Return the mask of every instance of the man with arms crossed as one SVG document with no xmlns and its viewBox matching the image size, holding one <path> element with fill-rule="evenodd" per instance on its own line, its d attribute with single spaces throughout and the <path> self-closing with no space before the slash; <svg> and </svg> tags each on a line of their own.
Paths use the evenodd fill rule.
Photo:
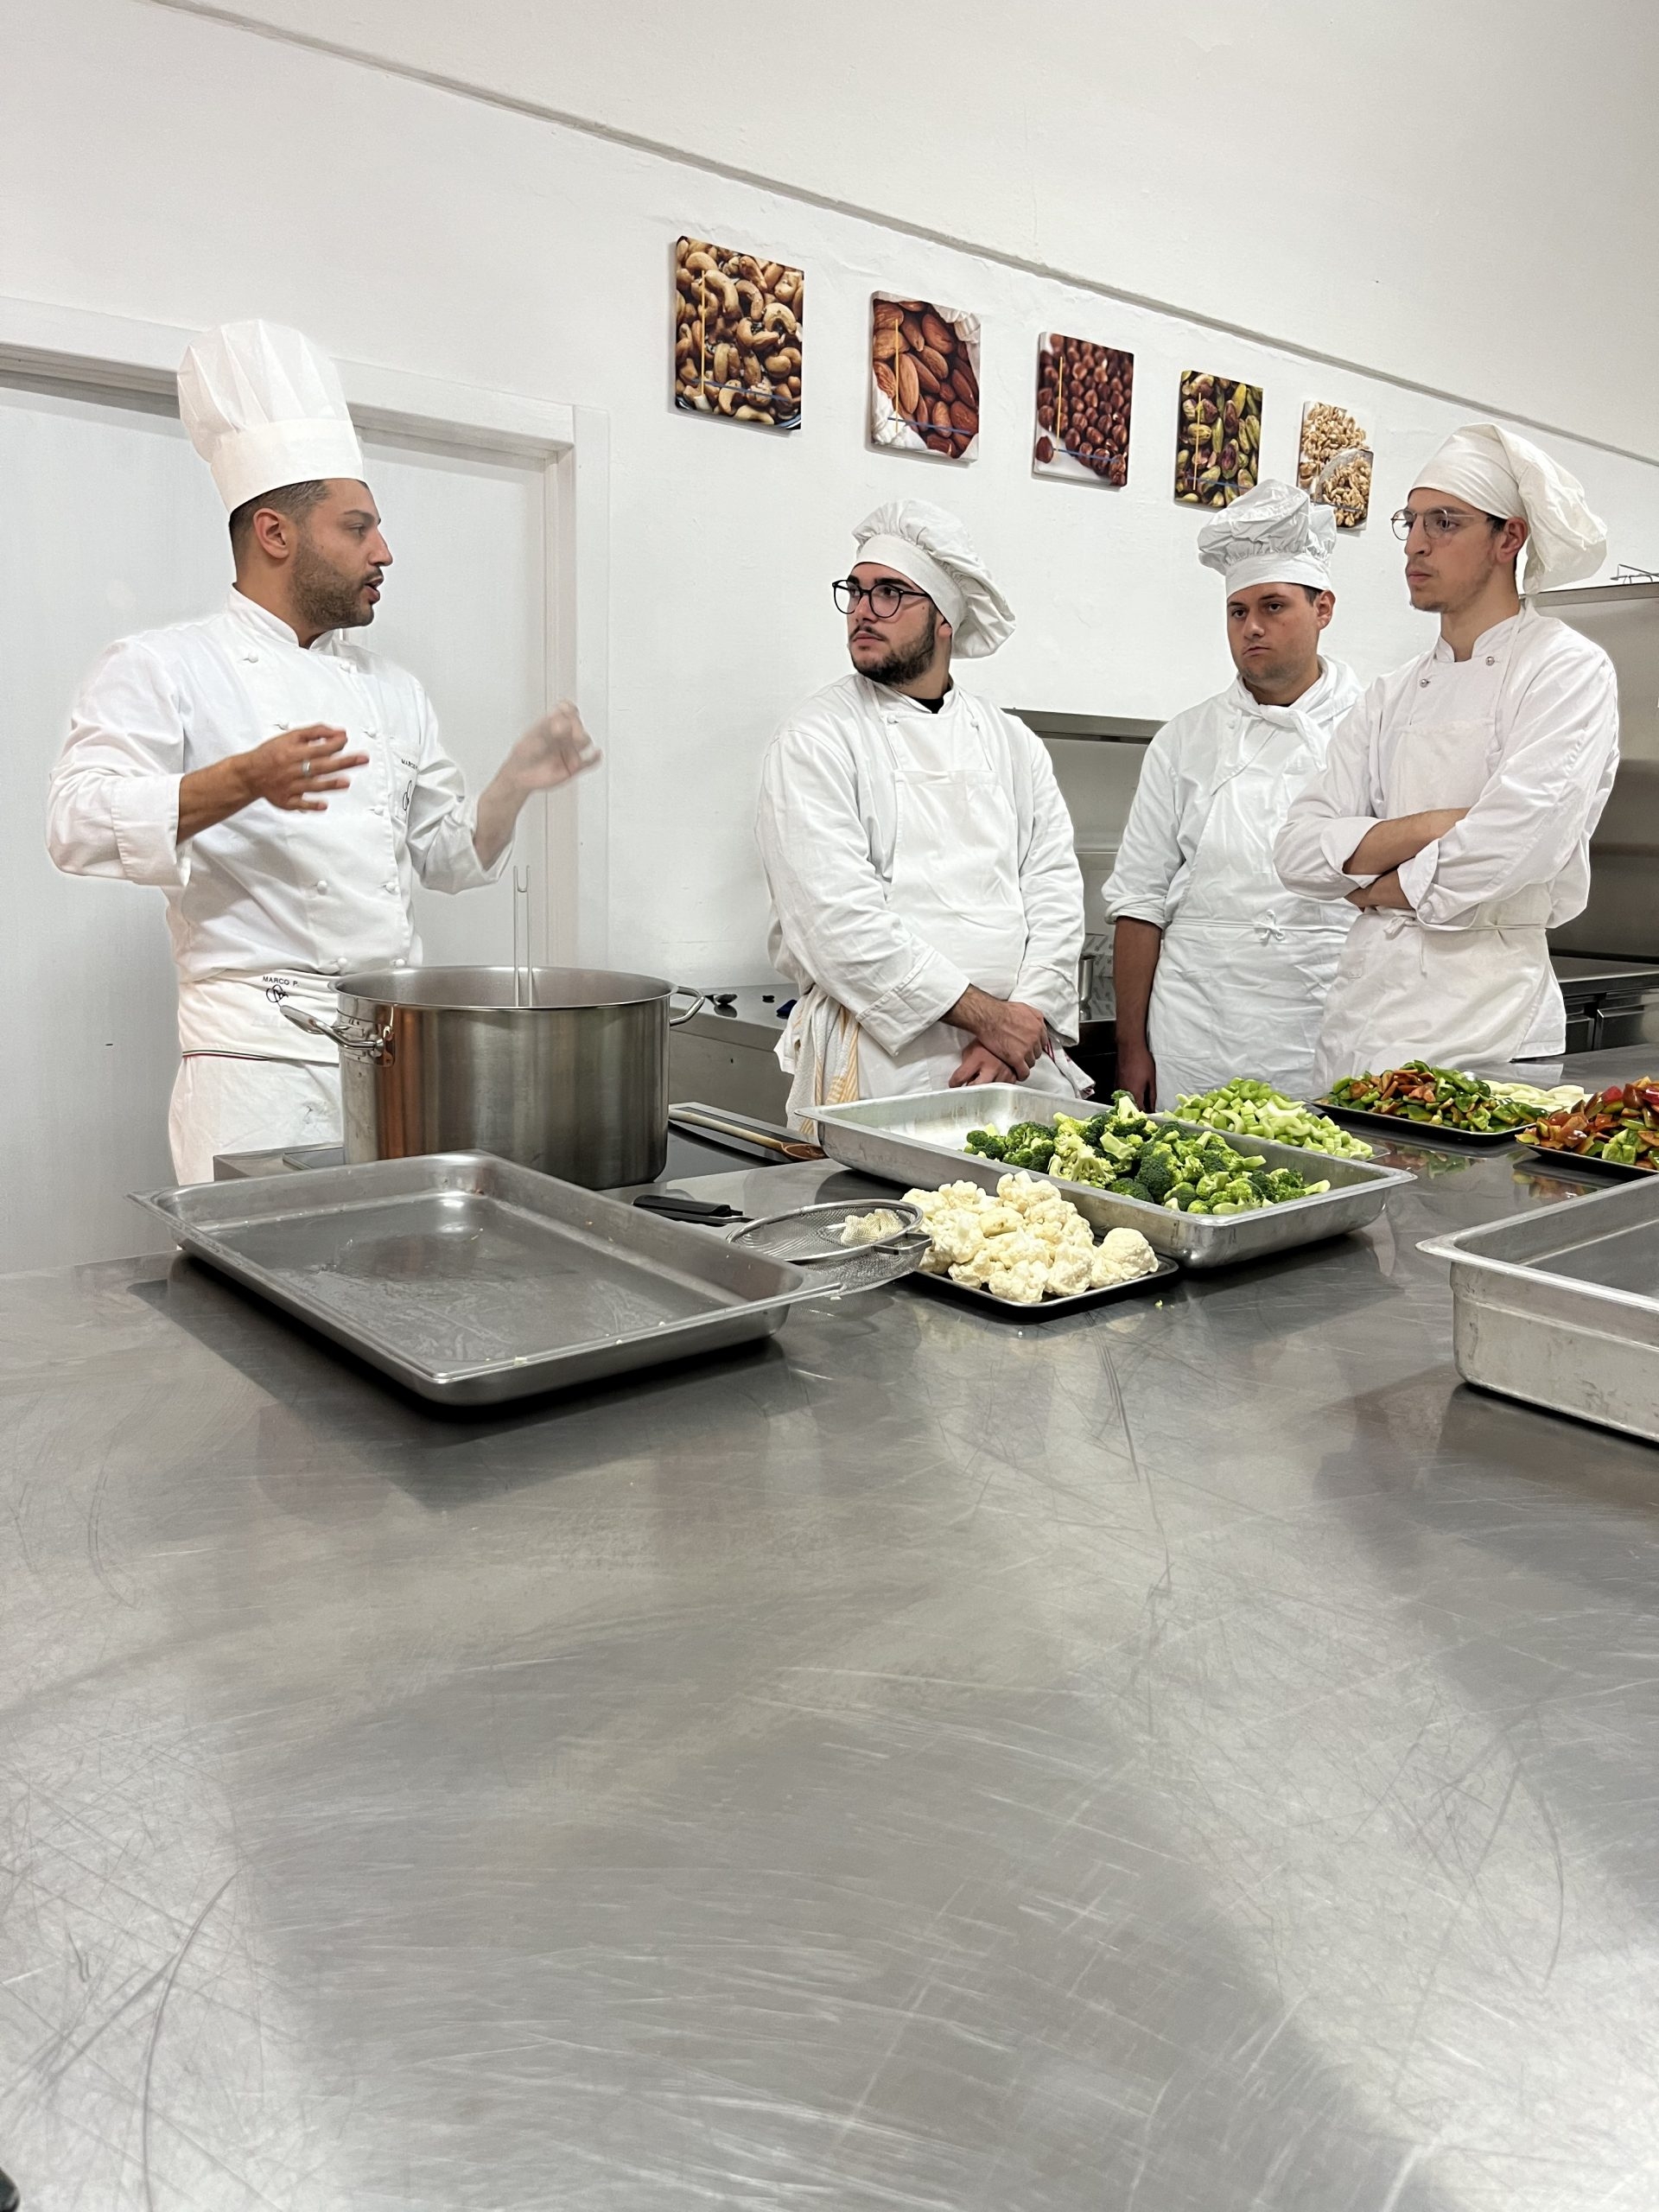
<svg viewBox="0 0 1659 2212">
<path fill-rule="evenodd" d="M 1590 889 L 1589 842 L 1610 791 L 1618 760 L 1617 691 L 1611 661 L 1584 635 L 1525 605 L 1516 588 L 1516 557 L 1526 548 L 1528 594 L 1583 579 L 1603 563 L 1606 536 L 1576 480 L 1532 443 L 1492 424 L 1458 430 L 1424 467 L 1394 525 L 1404 542 L 1406 580 L 1413 607 L 1440 616 L 1440 639 L 1426 655 L 1372 684 L 1333 742 L 1325 768 L 1294 804 L 1274 851 L 1282 880 L 1312 898 L 1344 894 L 1359 912 L 1327 1003 L 1315 1070 L 1316 1087 L 1416 1058 L 1457 1066 L 1559 1055 L 1565 1048 L 1565 1006 L 1549 961 L 1546 931 L 1583 911 Z"/>
<path fill-rule="evenodd" d="M 410 902 L 414 880 L 448 893 L 488 883 L 500 874 L 525 799 L 586 769 L 599 758 L 572 707 L 564 704 L 524 734 L 474 807 L 416 679 L 346 639 L 372 620 L 390 554 L 334 365 L 298 332 L 253 321 L 224 326 L 192 343 L 180 370 L 181 413 L 229 512 L 236 583 L 219 613 L 119 641 L 106 651 L 83 685 L 50 789 L 48 843 L 64 871 L 155 885 L 163 890 L 179 979 L 181 1065 L 168 1123 L 175 1171 L 182 1182 L 208 1179 L 219 1153 L 340 1141 L 337 1048 L 283 1017 L 284 1003 L 321 1020 L 336 1017 L 333 979 L 355 969 L 420 961 Z"/>
<path fill-rule="evenodd" d="M 1225 579 L 1227 639 L 1238 675 L 1224 691 L 1173 718 L 1150 743 L 1105 900 L 1113 921 L 1119 1081 L 1142 1105 L 1173 1108 L 1179 1094 L 1204 1091 L 1237 1076 L 1255 1077 L 1298 1098 L 1307 1095 L 1320 1016 L 1353 914 L 1339 896 L 1318 900 L 1286 890 L 1273 867 L 1273 842 L 1295 791 L 1323 763 L 1332 731 L 1360 695 L 1352 671 L 1319 649 L 1336 604 L 1329 577 L 1336 523 L 1329 507 L 1312 507 L 1306 493 L 1268 480 L 1206 523 L 1198 537 L 1199 559 Z"/>
<path fill-rule="evenodd" d="M 1017 719 L 955 685 L 951 660 L 991 653 L 1010 633 L 1014 618 L 957 518 L 929 503 L 909 499 L 880 507 L 858 527 L 856 565 L 835 588 L 855 671 L 809 700 L 777 732 L 763 764 L 757 832 L 772 902 L 771 958 L 799 994 L 778 1054 L 793 1080 L 788 1111 L 798 1127 L 811 1128 L 815 1106 L 986 1082 L 1026 1080 L 1068 1096 L 1087 1088 L 1060 1048 L 1077 1035 L 1077 978 L 1083 931 L 1082 888 L 1069 817 L 1041 742 Z"/>
</svg>

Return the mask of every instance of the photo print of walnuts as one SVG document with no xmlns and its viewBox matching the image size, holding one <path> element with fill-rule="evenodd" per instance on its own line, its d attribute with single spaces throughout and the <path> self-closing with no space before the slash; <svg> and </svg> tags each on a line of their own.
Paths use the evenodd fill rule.
<svg viewBox="0 0 1659 2212">
<path fill-rule="evenodd" d="M 675 407 L 787 431 L 800 428 L 801 417 L 804 273 L 796 268 L 683 236 L 676 248 Z"/>
<path fill-rule="evenodd" d="M 1197 372 L 1188 372 L 1180 380 L 1174 496 L 1183 503 L 1222 508 L 1255 486 L 1258 480 L 1262 388 Z"/>
<path fill-rule="evenodd" d="M 971 460 L 976 456 L 980 423 L 979 325 L 977 317 L 918 300 L 881 294 L 872 300 L 871 438 L 877 446 L 931 452 L 957 460 Z"/>
<path fill-rule="evenodd" d="M 1338 529 L 1359 529 L 1367 521 L 1374 456 L 1362 426 L 1349 411 L 1325 403 L 1310 402 L 1304 408 L 1298 466 L 1298 482 L 1314 503 L 1331 505 Z"/>
<path fill-rule="evenodd" d="M 1131 353 L 1050 332 L 1039 339 L 1033 468 L 1080 480 L 1090 475 L 1114 486 L 1122 487 L 1128 478 L 1134 359 Z"/>
</svg>

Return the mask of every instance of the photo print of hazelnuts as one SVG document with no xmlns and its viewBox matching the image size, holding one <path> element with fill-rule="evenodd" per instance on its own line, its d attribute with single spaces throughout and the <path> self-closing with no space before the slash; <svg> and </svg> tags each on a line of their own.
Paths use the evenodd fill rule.
<svg viewBox="0 0 1659 2212">
<path fill-rule="evenodd" d="M 1133 391 L 1134 355 L 1116 348 L 1057 333 L 1045 333 L 1039 344 L 1033 472 L 1083 480 L 1093 479 L 1119 488 L 1127 483 Z"/>
</svg>

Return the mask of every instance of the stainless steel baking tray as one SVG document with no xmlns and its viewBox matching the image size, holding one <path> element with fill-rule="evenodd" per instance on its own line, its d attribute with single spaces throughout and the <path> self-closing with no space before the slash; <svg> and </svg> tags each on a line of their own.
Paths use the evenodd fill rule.
<svg viewBox="0 0 1659 2212">
<path fill-rule="evenodd" d="M 180 1244 L 427 1398 L 454 1405 L 488 1405 L 729 1347 L 774 1332 L 793 1304 L 817 1294 L 804 1273 L 539 1173 L 481 1154 L 453 1153 L 159 1192 L 135 1201 L 168 1225 Z"/>
<path fill-rule="evenodd" d="M 1621 1180 L 1655 1181 L 1656 1178 L 1656 1167 L 1637 1166 L 1531 1142 L 1522 1139 L 1522 1148 L 1540 1159 L 1561 1167 L 1580 1168 L 1599 1175 Z"/>
<path fill-rule="evenodd" d="M 1629 1184 L 1422 1243 L 1421 1250 L 1451 1261 L 1455 1363 L 1466 1382 L 1659 1443 L 1659 1178 L 1649 1176 L 1641 1185 Z"/>
<path fill-rule="evenodd" d="M 1378 1217 L 1389 1191 L 1414 1179 L 1406 1171 L 1203 1128 L 1235 1148 L 1332 1184 L 1329 1192 L 1228 1217 L 1185 1215 L 1056 1177 L 1052 1179 L 1096 1230 L 1129 1226 L 1140 1230 L 1156 1251 L 1195 1271 L 1257 1260 L 1360 1227 Z M 1082 1111 L 1086 1103 L 1024 1085 L 986 1085 L 816 1109 L 820 1141 L 836 1162 L 905 1185 L 934 1186 L 945 1180 L 969 1180 L 993 1191 L 1005 1167 L 960 1149 L 969 1129 L 985 1126 L 1005 1128 L 1020 1119 L 1051 1120 L 1056 1109 Z M 1200 1125 L 1160 1116 L 1183 1130 L 1199 1132 Z"/>
<path fill-rule="evenodd" d="M 1420 1139 L 1477 1153 L 1494 1152 L 1519 1141 L 1519 1130 L 1478 1132 L 1337 1104 L 1325 1098 L 1312 1102 L 1312 1109 L 1338 1122 L 1400 1140 L 1414 1141 Z"/>
<path fill-rule="evenodd" d="M 982 1287 L 954 1282 L 949 1276 L 917 1272 L 906 1278 L 913 1284 L 955 1301 L 974 1306 L 1002 1319 L 1031 1323 L 1042 1322 L 1113 1303 L 1161 1287 L 1181 1271 L 1176 1262 L 1161 1258 L 1156 1269 L 1128 1283 L 1107 1286 L 1067 1297 L 1046 1298 L 1035 1306 L 1001 1300 Z"/>
</svg>

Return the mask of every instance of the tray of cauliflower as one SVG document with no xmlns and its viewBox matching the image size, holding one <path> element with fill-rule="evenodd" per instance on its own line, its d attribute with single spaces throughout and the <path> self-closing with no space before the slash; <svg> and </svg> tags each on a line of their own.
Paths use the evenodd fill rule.
<svg viewBox="0 0 1659 2212">
<path fill-rule="evenodd" d="M 1112 1228 L 1098 1243 L 1088 1222 L 1052 1184 L 1018 1173 L 1002 1176 L 994 1192 L 967 1180 L 906 1192 L 905 1204 L 918 1210 L 929 1243 L 915 1281 L 1001 1312 L 1044 1319 L 1103 1304 L 1154 1287 L 1179 1272 L 1174 1262 L 1160 1258 L 1135 1229 Z"/>
</svg>

